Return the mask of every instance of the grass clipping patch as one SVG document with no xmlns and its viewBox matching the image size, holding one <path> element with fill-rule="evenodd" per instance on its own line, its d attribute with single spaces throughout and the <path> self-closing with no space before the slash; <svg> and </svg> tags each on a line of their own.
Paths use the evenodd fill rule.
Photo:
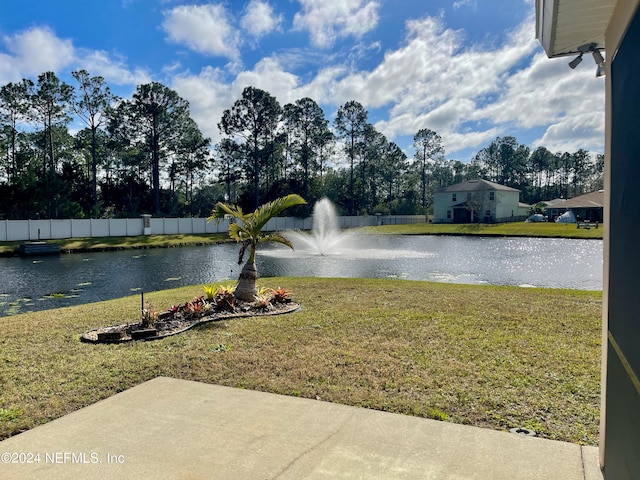
<svg viewBox="0 0 640 480">
<path fill-rule="evenodd" d="M 80 333 L 102 324 L 117 323 L 133 316 L 139 307 L 137 296 L 106 302 L 0 318 L 3 333 L 0 342 L 0 408 L 12 415 L 0 415 L 0 439 L 6 438 L 160 375 L 310 398 L 502 430 L 517 427 L 532 428 L 542 437 L 591 445 L 597 445 L 599 406 L 601 292 L 458 285 L 378 279 L 348 279 L 280 278 L 267 281 L 293 290 L 293 299 L 303 307 L 291 315 L 230 320 L 205 325 L 164 340 L 113 345 L 89 345 L 79 342 Z M 146 299 L 159 309 L 200 293 L 200 287 L 188 287 L 147 294 Z"/>
</svg>

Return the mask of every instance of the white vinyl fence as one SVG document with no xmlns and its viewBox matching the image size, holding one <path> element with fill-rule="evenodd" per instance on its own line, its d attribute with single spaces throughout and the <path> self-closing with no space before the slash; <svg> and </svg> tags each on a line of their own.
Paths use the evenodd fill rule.
<svg viewBox="0 0 640 480">
<path fill-rule="evenodd" d="M 58 219 L 36 220 L 0 220 L 0 241 L 28 241 L 73 238 L 127 236 L 136 236 L 145 234 L 143 224 L 144 218 L 112 219 Z M 171 234 L 195 234 L 222 233 L 227 231 L 229 220 L 223 220 L 218 223 L 213 221 L 209 222 L 204 218 L 150 218 L 150 234 L 156 235 Z M 340 228 L 349 228 L 390 224 L 424 223 L 427 218 L 423 215 L 391 216 L 346 216 L 338 217 Z M 264 231 L 277 231 L 295 229 L 309 231 L 312 227 L 312 218 L 278 217 L 269 220 Z"/>
</svg>

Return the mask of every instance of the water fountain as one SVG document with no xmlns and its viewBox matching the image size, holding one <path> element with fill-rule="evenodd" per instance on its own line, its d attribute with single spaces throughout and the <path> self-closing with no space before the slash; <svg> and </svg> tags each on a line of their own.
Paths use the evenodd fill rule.
<svg viewBox="0 0 640 480">
<path fill-rule="evenodd" d="M 293 242 L 295 250 L 318 255 L 323 255 L 338 254 L 348 250 L 350 245 L 347 239 L 351 236 L 341 231 L 338 224 L 338 220 L 335 208 L 332 202 L 328 198 L 323 198 L 314 204 L 313 213 L 312 229 L 310 233 L 297 231 L 293 232 L 289 232 L 285 235 Z"/>
</svg>

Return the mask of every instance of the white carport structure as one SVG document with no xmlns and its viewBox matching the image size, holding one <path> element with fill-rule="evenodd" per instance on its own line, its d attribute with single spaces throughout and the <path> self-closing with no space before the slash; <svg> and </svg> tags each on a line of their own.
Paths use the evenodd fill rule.
<svg viewBox="0 0 640 480">
<path fill-rule="evenodd" d="M 549 58 L 582 54 L 588 58 L 593 51 L 606 51 L 604 71 L 606 75 L 605 170 L 603 320 L 603 359 L 600 458 L 605 480 L 640 479 L 640 249 L 638 243 L 640 236 L 640 189 L 638 183 L 640 175 L 640 0 L 536 0 L 536 34 Z M 568 67 L 567 75 L 573 74 Z"/>
</svg>

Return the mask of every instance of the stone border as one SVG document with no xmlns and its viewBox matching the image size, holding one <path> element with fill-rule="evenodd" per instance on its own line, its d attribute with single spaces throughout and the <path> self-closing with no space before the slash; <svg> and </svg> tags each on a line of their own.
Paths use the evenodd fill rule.
<svg viewBox="0 0 640 480">
<path fill-rule="evenodd" d="M 116 344 L 125 343 L 133 341 L 148 341 L 161 339 L 179 334 L 198 326 L 208 323 L 236 318 L 242 318 L 258 316 L 271 316 L 292 313 L 300 309 L 300 305 L 294 302 L 280 305 L 287 305 L 276 310 L 266 310 L 262 311 L 258 310 L 251 310 L 239 312 L 217 312 L 211 315 L 205 316 L 198 319 L 181 329 L 157 335 L 136 339 L 130 337 L 111 340 L 98 340 L 96 332 L 106 328 L 112 328 L 125 327 L 130 324 L 122 324 L 105 327 L 98 327 L 85 332 L 80 337 L 80 342 L 95 344 Z"/>
</svg>

